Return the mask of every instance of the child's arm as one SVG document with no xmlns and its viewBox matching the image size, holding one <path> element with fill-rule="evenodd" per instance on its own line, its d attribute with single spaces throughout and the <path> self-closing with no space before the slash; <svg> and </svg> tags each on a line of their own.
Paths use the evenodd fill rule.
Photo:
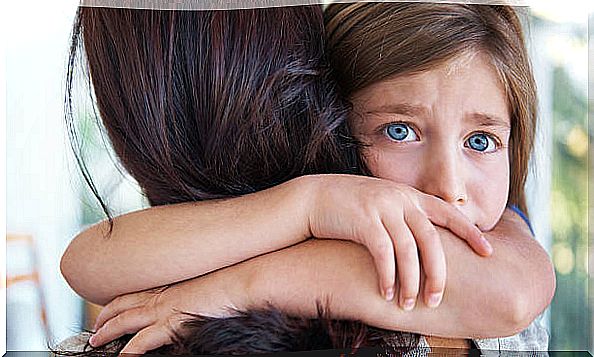
<svg viewBox="0 0 594 357">
<path fill-rule="evenodd" d="M 379 296 L 376 289 L 377 279 L 369 252 L 359 245 L 343 241 L 313 240 L 276 252 L 264 255 L 205 276 L 174 285 L 158 292 L 143 292 L 126 295 L 109 304 L 102 312 L 98 321 L 98 330 L 92 341 L 94 345 L 101 345 L 125 333 L 142 332 L 135 336 L 127 347 L 126 352 L 142 352 L 168 343 L 168 328 L 178 328 L 181 316 L 172 311 L 186 311 L 214 316 L 229 316 L 224 306 L 232 306 L 238 309 L 264 307 L 269 302 L 289 313 L 315 317 L 317 312 L 315 301 L 327 303 L 334 318 L 357 319 L 371 325 L 393 330 L 409 331 L 446 337 L 480 338 L 508 336 L 523 330 L 549 304 L 554 292 L 555 278 L 551 263 L 546 253 L 532 237 L 522 221 L 508 210 L 494 231 L 488 234 L 494 248 L 494 255 L 488 258 L 479 258 L 463 243 L 449 232 L 440 229 L 447 258 L 447 287 L 442 304 L 437 309 L 429 309 L 420 303 L 413 311 L 406 312 Z M 513 231 L 516 237 L 508 238 Z"/>
<path fill-rule="evenodd" d="M 420 303 L 412 312 L 405 312 L 394 305 L 379 298 L 373 290 L 376 280 L 369 254 L 365 250 L 346 242 L 317 241 L 289 248 L 284 256 L 278 252 L 257 258 L 247 295 L 252 297 L 252 304 L 260 306 L 266 301 L 270 301 L 287 312 L 315 316 L 314 300 L 332 297 L 330 306 L 335 317 L 361 319 L 370 325 L 395 330 L 409 331 L 445 337 L 462 338 L 480 338 L 508 336 L 517 333 L 527 327 L 549 304 L 554 294 L 555 278 L 552 265 L 546 253 L 534 239 L 527 237 L 510 239 L 496 235 L 490 238 L 494 248 L 493 257 L 482 258 L 474 254 L 458 239 L 448 232 L 442 230 L 448 272 L 444 300 L 438 308 L 431 309 Z"/>
<path fill-rule="evenodd" d="M 401 284 L 399 302 L 402 306 L 406 300 L 415 301 L 419 290 L 419 252 L 423 267 L 431 277 L 423 293 L 426 303 L 432 293 L 441 296 L 445 283 L 445 258 L 439 237 L 432 223 L 447 227 L 465 239 L 478 252 L 488 255 L 479 230 L 471 224 L 465 216 L 452 206 L 437 198 L 389 181 L 360 176 L 342 175 L 303 176 L 264 191 L 233 199 L 185 204 L 148 209 L 115 218 L 112 235 L 106 238 L 107 226 L 105 222 L 90 228 L 75 238 L 63 256 L 61 266 L 63 274 L 74 290 L 90 301 L 101 304 L 109 301 L 116 296 L 193 278 L 256 256 L 297 244 L 310 237 L 352 240 L 367 247 L 374 258 L 383 292 L 395 284 L 395 265 L 398 261 L 398 280 Z"/>
<path fill-rule="evenodd" d="M 255 306 L 261 306 L 266 301 L 270 301 L 287 312 L 315 316 L 316 310 L 313 301 L 330 296 L 333 314 L 339 318 L 361 319 L 368 324 L 389 329 L 415 332 L 453 338 L 482 338 L 508 336 L 523 330 L 549 305 L 555 290 L 555 276 L 553 266 L 547 253 L 531 235 L 525 224 L 519 217 L 507 210 L 502 220 L 493 231 L 486 234 L 494 249 L 492 257 L 484 258 L 476 255 L 466 245 L 447 230 L 439 229 L 446 254 L 448 272 L 444 297 L 441 305 L 435 309 L 428 308 L 423 304 L 418 304 L 412 312 L 406 312 L 374 295 L 373 289 L 376 279 L 368 252 L 348 242 L 312 241 L 251 260 L 254 271 L 249 282 L 247 295 Z"/>
<path fill-rule="evenodd" d="M 130 292 L 142 290 L 192 278 L 261 254 L 295 244 L 306 239 L 307 223 L 301 216 L 303 209 L 294 203 L 302 202 L 295 197 L 297 191 L 287 184 L 254 194 L 232 199 L 195 202 L 150 208 L 113 218 L 113 231 L 108 235 L 109 223 L 104 221 L 83 231 L 70 243 L 61 260 L 61 271 L 72 288 L 85 299 L 98 304 L 105 304 L 116 296 Z M 287 220 L 292 215 L 295 219 Z"/>
</svg>

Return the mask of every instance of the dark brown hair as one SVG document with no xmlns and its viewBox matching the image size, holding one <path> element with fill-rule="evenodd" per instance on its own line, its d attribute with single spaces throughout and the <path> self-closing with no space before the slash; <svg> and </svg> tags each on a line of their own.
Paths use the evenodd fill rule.
<svg viewBox="0 0 594 357">
<path fill-rule="evenodd" d="M 137 180 L 152 205 L 230 197 L 265 189 L 300 175 L 315 173 L 356 172 L 356 151 L 349 143 L 345 125 L 347 109 L 339 97 L 324 56 L 324 31 L 322 9 L 316 6 L 291 7 L 225 11 L 166 11 L 80 7 L 75 21 L 68 77 L 67 119 L 75 149 L 78 138 L 71 97 L 75 58 L 82 44 L 99 114 L 115 152 L 126 170 Z M 79 154 L 82 171 L 93 190 L 94 186 Z"/>
<path fill-rule="evenodd" d="M 488 55 L 506 91 L 512 125 L 509 154 L 511 173 L 508 203 L 518 206 L 522 211 L 527 212 L 524 190 L 528 169 L 528 164 L 533 145 L 537 114 L 536 87 L 525 45 L 521 24 L 513 7 L 505 6 L 416 3 L 362 3 L 330 5 L 325 12 L 328 54 L 342 93 L 347 97 L 372 84 L 392 77 L 425 71 L 454 59 L 462 54 L 475 51 L 482 51 Z"/>
<path fill-rule="evenodd" d="M 188 314 L 181 330 L 169 332 L 174 343 L 149 352 L 151 354 L 180 355 L 246 355 L 334 349 L 333 354 L 344 354 L 370 356 L 400 356 L 416 347 L 419 341 L 419 336 L 411 333 L 394 332 L 368 326 L 359 321 L 330 319 L 330 312 L 318 304 L 318 318 L 309 318 L 287 315 L 273 306 L 261 309 L 254 309 L 247 311 L 236 311 L 235 316 L 226 318 L 217 318 Z M 77 346 L 81 351 L 69 351 L 53 350 L 57 355 L 94 357 L 105 356 L 116 356 L 134 335 L 126 335 L 104 346 L 93 348 L 86 342 L 84 346 Z M 440 350 L 433 350 L 435 354 Z"/>
<path fill-rule="evenodd" d="M 68 82 L 67 108 L 73 143 L 77 141 L 71 96 L 75 55 L 82 43 L 100 117 L 115 151 L 123 165 L 138 182 L 153 205 L 226 197 L 253 192 L 304 174 L 331 172 L 358 172 L 356 143 L 351 142 L 346 129 L 347 107 L 339 97 L 324 56 L 324 29 L 321 7 L 312 6 L 230 11 L 156 11 L 100 8 L 80 8 L 75 22 Z M 238 312 L 238 316 L 222 319 L 191 315 L 179 331 L 173 331 L 175 344 L 155 352 L 170 354 L 243 354 L 320 349 L 378 346 L 389 341 L 407 342 L 409 348 L 416 344 L 417 336 L 375 329 L 356 321 L 331 320 L 320 306 L 318 320 L 289 316 L 271 306 L 266 309 Z M 83 355 L 106 355 L 119 351 L 128 340 L 129 336 L 117 340 L 108 348 L 91 349 Z M 58 350 L 59 354 L 73 354 Z"/>
</svg>

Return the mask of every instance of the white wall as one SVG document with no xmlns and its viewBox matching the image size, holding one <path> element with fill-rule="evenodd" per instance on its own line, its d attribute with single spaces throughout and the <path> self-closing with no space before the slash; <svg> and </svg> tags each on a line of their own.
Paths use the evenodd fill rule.
<svg viewBox="0 0 594 357">
<path fill-rule="evenodd" d="M 80 301 L 67 286 L 59 274 L 59 259 L 69 240 L 77 232 L 79 205 L 75 182 L 76 167 L 68 161 L 68 148 L 63 121 L 63 98 L 64 78 L 70 30 L 78 2 L 74 0 L 49 1 L 36 0 L 32 1 L 11 1 L 3 3 L 6 34 L 6 185 L 7 189 L 6 204 L 6 233 L 32 234 L 37 245 L 41 276 L 48 312 L 49 323 L 55 340 L 63 339 L 79 329 L 80 313 Z M 32 304 L 36 298 L 26 286 L 7 289 L 7 307 L 8 349 L 38 350 L 47 348 L 36 323 L 27 318 L 36 314 Z M 6 259 L 10 269 L 11 255 Z"/>
<path fill-rule="evenodd" d="M 6 11 L 0 14 L 0 83 L 3 83 L 0 86 L 0 120 L 1 124 L 0 133 L 0 138 L 2 142 L 6 142 L 6 98 L 5 77 L 6 73 L 5 66 L 5 39 L 7 31 L 6 22 Z M 6 215 L 6 184 L 5 180 L 6 164 L 5 160 L 6 154 L 6 147 L 0 145 L 0 180 L 2 184 L 0 188 L 0 234 L 5 237 Z M 0 286 L 0 355 L 6 352 L 6 295 L 5 283 Z M 0 266 L 0 278 L 2 282 L 6 282 L 6 273 L 5 266 Z M 0 247 L 0 256 L 5 262 L 6 254 L 5 244 Z"/>
</svg>

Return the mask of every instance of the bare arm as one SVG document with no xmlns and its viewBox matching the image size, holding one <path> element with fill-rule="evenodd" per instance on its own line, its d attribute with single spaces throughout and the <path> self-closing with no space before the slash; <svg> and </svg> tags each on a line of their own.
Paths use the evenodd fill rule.
<svg viewBox="0 0 594 357">
<path fill-rule="evenodd" d="M 307 238 L 307 219 L 298 216 L 304 211 L 299 205 L 301 201 L 296 195 L 300 193 L 289 182 L 265 191 L 233 199 L 188 203 L 146 209 L 114 218 L 113 232 L 107 236 L 108 223 L 104 221 L 80 233 L 69 245 L 61 260 L 61 271 L 72 288 L 85 299 L 98 304 L 105 304 L 120 295 L 189 279 L 241 261 L 303 241 Z"/>
<path fill-rule="evenodd" d="M 548 306 L 554 293 L 555 277 L 549 257 L 539 244 L 530 235 L 524 223 L 512 213 L 508 212 L 497 228 L 487 236 L 494 248 L 493 256 L 486 258 L 479 257 L 470 250 L 467 245 L 447 231 L 440 229 L 446 255 L 448 274 L 443 302 L 437 309 L 431 309 L 420 303 L 413 311 L 407 312 L 380 298 L 376 291 L 377 278 L 370 255 L 364 248 L 350 242 L 321 240 L 309 241 L 281 251 L 265 255 L 248 262 L 255 271 L 251 276 L 247 295 L 252 298 L 252 306 L 262 305 L 264 301 L 269 301 L 288 312 L 316 316 L 314 301 L 330 299 L 330 307 L 334 316 L 341 318 L 360 319 L 371 325 L 388 329 L 408 331 L 447 337 L 482 338 L 508 336 L 521 331 Z M 513 237 L 504 235 L 515 228 L 516 233 Z"/>
<path fill-rule="evenodd" d="M 443 303 L 437 309 L 430 309 L 420 303 L 413 311 L 406 312 L 378 296 L 376 288 L 377 278 L 371 256 L 366 248 L 352 242 L 331 240 L 312 240 L 229 267 L 204 276 L 173 285 L 167 288 L 124 295 L 111 302 L 102 312 L 97 322 L 99 329 L 90 342 L 96 347 L 127 333 L 139 332 L 124 349 L 128 352 L 141 353 L 171 342 L 168 332 L 170 328 L 178 328 L 182 317 L 173 311 L 183 311 L 221 317 L 230 315 L 229 306 L 242 310 L 266 306 L 270 303 L 289 313 L 317 317 L 316 301 L 320 301 L 330 308 L 331 317 L 361 320 L 367 324 L 388 329 L 457 338 L 482 338 L 508 336 L 523 330 L 550 302 L 555 289 L 555 279 L 551 264 L 546 253 L 530 235 L 524 223 L 513 213 L 508 210 L 497 228 L 488 236 L 496 250 L 491 258 L 479 258 L 466 245 L 447 231 L 439 230 L 447 253 L 448 279 Z M 515 231 L 514 239 L 507 236 L 511 231 Z"/>
<path fill-rule="evenodd" d="M 447 227 L 469 242 L 477 252 L 489 254 L 478 229 L 456 208 L 435 197 L 387 180 L 351 175 L 321 175 L 301 177 L 270 189 L 233 199 L 158 207 L 129 214 L 116 218 L 111 236 L 105 237 L 107 223 L 101 223 L 79 234 L 70 245 L 62 258 L 62 273 L 75 291 L 88 300 L 100 304 L 105 303 L 120 295 L 189 279 L 273 251 L 293 245 L 311 237 L 351 240 L 366 246 L 374 259 L 380 279 L 378 285 L 386 296 L 394 296 L 396 277 L 396 263 L 398 261 L 399 303 L 416 301 L 419 290 L 419 259 L 430 278 L 422 291 L 427 303 L 431 295 L 442 296 L 446 272 L 445 256 L 434 224 Z"/>
</svg>

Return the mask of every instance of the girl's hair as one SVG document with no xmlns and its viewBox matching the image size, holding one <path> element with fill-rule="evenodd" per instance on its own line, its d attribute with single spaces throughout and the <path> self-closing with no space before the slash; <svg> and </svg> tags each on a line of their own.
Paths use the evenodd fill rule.
<svg viewBox="0 0 594 357">
<path fill-rule="evenodd" d="M 324 54 L 324 29 L 322 8 L 318 6 L 290 7 L 226 11 L 167 11 L 80 7 L 75 20 L 68 73 L 67 116 L 73 144 L 77 139 L 76 126 L 72 113 L 72 85 L 77 51 L 85 54 L 99 114 L 115 152 L 126 170 L 136 179 L 152 205 L 230 197 L 265 189 L 300 175 L 315 173 L 356 173 L 357 150 L 348 139 L 345 122 L 349 111 L 339 97 Z M 79 154 L 78 159 L 89 184 L 102 203 Z"/>
<path fill-rule="evenodd" d="M 511 172 L 508 203 L 518 206 L 523 212 L 527 212 L 524 190 L 528 169 L 528 164 L 533 145 L 537 113 L 536 87 L 525 45 L 521 24 L 513 8 L 508 6 L 416 3 L 362 3 L 330 5 L 325 12 L 328 53 L 343 95 L 347 97 L 372 84 L 389 78 L 428 70 L 470 52 L 481 51 L 488 55 L 505 89 L 512 121 L 509 155 Z"/>
</svg>

